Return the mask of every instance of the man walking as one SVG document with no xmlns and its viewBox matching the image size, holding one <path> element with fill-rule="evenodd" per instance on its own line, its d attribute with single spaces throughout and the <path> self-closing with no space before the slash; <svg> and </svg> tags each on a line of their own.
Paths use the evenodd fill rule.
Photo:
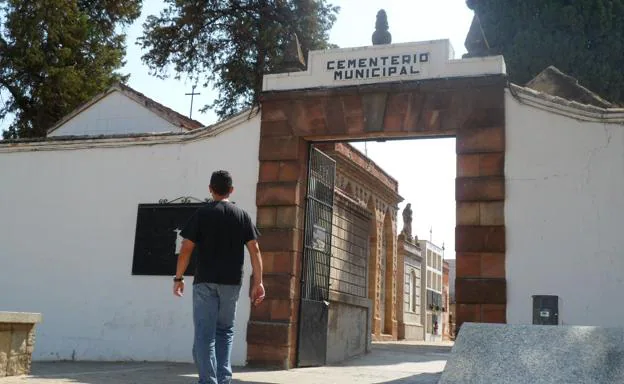
<svg viewBox="0 0 624 384">
<path fill-rule="evenodd" d="M 259 234 L 249 214 L 229 201 L 229 197 L 233 191 L 232 178 L 228 171 L 217 171 L 212 174 L 209 187 L 213 200 L 197 210 L 180 234 L 184 238 L 178 258 L 173 290 L 175 295 L 182 296 L 184 289 L 184 281 L 183 276 L 188 266 L 193 250 L 198 247 L 195 276 L 193 282 L 193 318 L 195 334 L 193 348 L 193 357 L 199 373 L 199 384 L 230 384 L 232 376 L 230 358 L 234 333 L 233 329 L 237 303 L 241 287 L 244 259 L 244 246 L 249 250 L 253 272 L 253 280 L 250 299 L 255 306 L 263 301 L 265 293 L 262 281 L 262 263 L 260 250 L 257 241 Z"/>
</svg>

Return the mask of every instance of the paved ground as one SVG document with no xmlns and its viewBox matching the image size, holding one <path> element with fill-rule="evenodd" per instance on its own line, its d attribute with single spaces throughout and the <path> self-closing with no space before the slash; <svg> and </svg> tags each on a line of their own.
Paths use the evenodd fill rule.
<svg viewBox="0 0 624 384">
<path fill-rule="evenodd" d="M 284 383 L 309 384 L 354 383 L 371 384 L 376 383 L 399 384 L 434 384 L 438 382 L 451 348 L 451 344 L 433 344 L 400 342 L 375 344 L 372 353 L 337 366 L 301 369 L 295 369 L 288 371 L 264 371 L 241 369 L 235 369 L 234 384 L 279 384 Z M 130 363 L 89 363 L 62 362 L 58 363 L 34 363 L 32 376 L 0 379 L 0 384 L 143 384 L 195 384 L 196 376 L 194 366 L 186 364 Z"/>
</svg>

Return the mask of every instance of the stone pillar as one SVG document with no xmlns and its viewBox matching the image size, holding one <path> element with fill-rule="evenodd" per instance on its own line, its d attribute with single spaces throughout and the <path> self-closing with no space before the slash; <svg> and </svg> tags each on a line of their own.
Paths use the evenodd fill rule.
<svg viewBox="0 0 624 384">
<path fill-rule="evenodd" d="M 300 287 L 301 262 L 303 250 L 304 204 L 306 191 L 308 146 L 304 139 L 292 135 L 292 131 L 284 115 L 271 109 L 271 103 L 264 103 L 261 126 L 260 163 L 259 181 L 257 188 L 257 224 L 261 233 L 259 241 L 263 258 L 266 299 L 261 305 L 252 308 L 247 334 L 247 357 L 249 365 L 287 369 L 294 367 L 296 359 Z"/>
<path fill-rule="evenodd" d="M 0 377 L 11 376 L 26 375 L 30 374 L 32 358 L 32 354 L 34 350 L 35 336 L 35 325 L 41 321 L 41 314 L 29 313 L 0 312 Z"/>
<path fill-rule="evenodd" d="M 505 151 L 505 132 L 504 89 L 501 85 L 480 90 L 478 99 L 481 104 L 489 106 L 475 105 L 470 116 L 457 132 L 457 169 L 456 192 L 457 214 L 456 241 L 456 278 L 457 324 L 458 330 L 463 322 L 479 322 L 506 323 L 506 296 L 505 257 L 506 245 L 504 213 L 505 187 L 504 167 Z"/>
</svg>

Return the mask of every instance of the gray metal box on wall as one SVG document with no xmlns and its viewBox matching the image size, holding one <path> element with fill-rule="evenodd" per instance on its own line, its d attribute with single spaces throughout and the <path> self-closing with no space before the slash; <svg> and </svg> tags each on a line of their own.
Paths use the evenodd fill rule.
<svg viewBox="0 0 624 384">
<path fill-rule="evenodd" d="M 559 297 L 552 295 L 533 295 L 533 324 L 542 325 L 559 325 Z"/>
</svg>

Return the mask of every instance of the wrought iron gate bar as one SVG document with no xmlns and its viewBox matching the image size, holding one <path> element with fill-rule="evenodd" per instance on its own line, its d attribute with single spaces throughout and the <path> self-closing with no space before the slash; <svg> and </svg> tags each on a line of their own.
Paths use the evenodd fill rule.
<svg viewBox="0 0 624 384">
<path fill-rule="evenodd" d="M 331 257 L 335 171 L 335 163 L 333 159 L 313 147 L 310 152 L 304 233 L 304 243 L 302 268 L 300 313 L 298 347 L 298 366 L 317 366 L 326 364 L 328 325 L 328 315 Z"/>
<path fill-rule="evenodd" d="M 302 280 L 302 298 L 317 301 L 327 301 L 329 297 L 329 291 L 332 235 L 335 170 L 335 163 L 333 159 L 316 149 L 312 149 L 310 156 L 309 180 L 307 198 L 307 208 L 305 226 L 303 267 Z"/>
</svg>

